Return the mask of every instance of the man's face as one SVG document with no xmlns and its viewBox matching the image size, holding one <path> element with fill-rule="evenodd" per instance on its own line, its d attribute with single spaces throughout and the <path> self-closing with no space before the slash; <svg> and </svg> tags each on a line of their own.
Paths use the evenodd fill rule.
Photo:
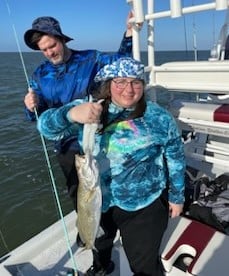
<svg viewBox="0 0 229 276">
<path fill-rule="evenodd" d="M 62 63 L 64 60 L 64 46 L 63 42 L 59 39 L 57 37 L 48 35 L 44 35 L 37 44 L 39 48 L 47 59 L 55 65 Z"/>
</svg>

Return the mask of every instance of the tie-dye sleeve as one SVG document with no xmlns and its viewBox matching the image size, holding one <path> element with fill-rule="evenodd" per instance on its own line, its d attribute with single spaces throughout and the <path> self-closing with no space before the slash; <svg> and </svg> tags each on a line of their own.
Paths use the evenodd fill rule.
<svg viewBox="0 0 229 276">
<path fill-rule="evenodd" d="M 68 117 L 68 112 L 72 107 L 81 103 L 82 103 L 82 100 L 76 100 L 68 104 L 58 108 L 53 108 L 49 109 L 41 114 L 38 120 L 37 124 L 37 128 L 38 130 L 43 136 L 49 140 L 53 140 L 57 141 L 70 136 L 72 135 L 76 135 L 78 130 L 80 129 L 79 124 L 74 123 L 69 120 Z"/>
<path fill-rule="evenodd" d="M 180 133 L 174 118 L 171 117 L 171 120 L 169 126 L 168 134 L 168 138 L 167 142 L 165 146 L 165 152 L 164 154 L 168 171 L 169 189 L 169 202 L 176 203 L 180 204 L 184 202 L 184 175 L 186 166 L 185 161 L 184 149 Z"/>
</svg>

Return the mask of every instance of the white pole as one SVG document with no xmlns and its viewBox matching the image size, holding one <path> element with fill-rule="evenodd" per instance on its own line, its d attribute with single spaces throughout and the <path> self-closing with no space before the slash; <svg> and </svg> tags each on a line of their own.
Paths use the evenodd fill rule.
<svg viewBox="0 0 229 276">
<path fill-rule="evenodd" d="M 140 61 L 141 57 L 140 52 L 140 30 L 137 24 L 142 24 L 144 21 L 144 15 L 142 3 L 142 0 L 134 0 L 132 1 L 127 1 L 131 4 L 132 4 L 134 15 L 134 19 L 130 19 L 130 22 L 133 26 L 132 41 L 133 39 L 133 56 L 135 59 Z"/>
<path fill-rule="evenodd" d="M 170 0 L 170 1 L 171 17 L 173 18 L 180 17 L 182 13 L 181 4 L 181 0 Z"/>
<path fill-rule="evenodd" d="M 227 0 L 216 0 L 216 10 L 222 10 L 227 9 L 228 4 L 227 6 Z"/>
<path fill-rule="evenodd" d="M 135 23 L 143 23 L 144 21 L 144 15 L 142 3 L 142 0 L 133 0 L 133 6 L 135 19 Z"/>
</svg>

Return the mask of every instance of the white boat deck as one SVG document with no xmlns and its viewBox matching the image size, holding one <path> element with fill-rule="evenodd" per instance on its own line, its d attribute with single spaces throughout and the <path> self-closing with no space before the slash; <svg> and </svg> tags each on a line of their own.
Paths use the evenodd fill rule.
<svg viewBox="0 0 229 276">
<path fill-rule="evenodd" d="M 12 275 L 16 276 L 17 275 L 33 276 L 40 275 L 44 276 L 59 275 L 67 275 L 68 271 L 74 268 L 67 246 L 66 240 L 64 233 L 62 222 L 60 221 L 52 225 L 33 238 L 26 242 L 16 249 L 11 252 L 8 259 L 7 257 L 0 265 L 0 276 Z M 83 273 L 92 265 L 92 255 L 90 250 L 83 250 L 82 248 L 78 248 L 75 242 L 76 238 L 77 230 L 75 226 L 76 216 L 74 211 L 65 217 L 65 223 L 68 231 L 69 241 L 71 245 L 72 254 L 74 255 L 75 264 L 79 273 Z M 122 249 L 120 251 L 120 244 L 118 238 L 113 251 L 113 258 L 116 264 L 115 271 L 110 275 L 124 275 L 126 276 L 131 275 L 128 267 L 128 263 L 123 256 L 121 262 L 123 273 L 120 270 L 120 259 L 119 255 L 125 255 Z"/>
<path fill-rule="evenodd" d="M 165 267 L 167 276 L 183 276 L 187 275 L 210 276 L 228 276 L 229 266 L 228 257 L 229 237 L 217 231 L 213 230 L 213 234 L 202 247 L 198 247 L 205 234 L 204 227 L 208 230 L 208 226 L 203 225 L 195 230 L 195 240 L 194 244 L 191 237 L 186 240 L 181 238 L 190 226 L 192 221 L 186 218 L 180 217 L 175 219 L 170 220 L 169 225 L 163 240 L 161 250 L 163 263 Z M 1 259 L 0 268 L 0 276 L 7 276 L 11 275 L 15 276 L 19 275 L 30 276 L 36 276 L 67 275 L 67 272 L 74 267 L 67 248 L 63 229 L 62 222 L 59 221 L 54 224 L 10 253 L 9 258 L 6 257 Z M 78 248 L 75 242 L 77 231 L 75 227 L 75 212 L 72 212 L 64 218 L 68 230 L 70 243 L 76 266 L 78 271 L 78 275 L 81 275 L 88 269 L 92 262 L 92 255 L 90 250 L 85 250 Z M 132 276 L 125 254 L 117 236 L 117 239 L 115 243 L 112 258 L 115 263 L 115 270 L 110 276 Z M 193 260 L 184 272 L 178 267 L 174 266 L 175 260 L 182 254 L 190 254 Z M 172 248 L 176 246 L 178 240 L 181 246 L 171 254 L 169 258 L 165 257 Z M 190 227 L 189 231 L 193 231 Z"/>
</svg>

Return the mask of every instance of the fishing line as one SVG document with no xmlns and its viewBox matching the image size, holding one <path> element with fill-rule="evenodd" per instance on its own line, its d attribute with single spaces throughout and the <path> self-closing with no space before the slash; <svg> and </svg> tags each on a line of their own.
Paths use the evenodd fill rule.
<svg viewBox="0 0 229 276">
<path fill-rule="evenodd" d="M 186 52 L 186 56 L 188 56 L 188 50 L 187 35 L 186 20 L 185 16 L 183 16 L 183 20 L 184 32 L 185 48 Z"/>
<path fill-rule="evenodd" d="M 60 215 L 65 236 L 68 247 L 68 252 L 69 250 L 71 261 L 72 259 L 73 268 L 77 276 L 77 268 L 73 254 L 71 247 L 70 241 L 62 210 L 57 190 L 55 182 L 55 180 L 51 165 L 45 140 L 42 134 L 40 134 L 40 136 L 44 152 L 47 165 L 51 181 L 55 196 L 58 209 Z M 31 91 L 32 90 L 30 86 L 29 80 L 25 64 L 20 45 L 18 38 L 18 36 L 14 23 L 12 19 L 11 10 L 9 4 L 7 0 L 5 0 L 5 2 L 8 12 L 9 18 L 10 18 L 17 46 L 24 72 L 25 77 L 27 82 L 28 89 Z M 36 120 L 38 120 L 38 115 L 37 110 L 35 107 L 34 109 Z"/>
<path fill-rule="evenodd" d="M 195 13 L 194 13 L 192 18 L 192 22 L 193 38 L 193 44 L 194 56 L 194 60 L 196 61 L 198 60 L 197 45 L 197 41 L 196 30 L 196 26 Z M 196 5 L 195 4 L 193 0 L 192 2 L 192 6 Z"/>
</svg>

